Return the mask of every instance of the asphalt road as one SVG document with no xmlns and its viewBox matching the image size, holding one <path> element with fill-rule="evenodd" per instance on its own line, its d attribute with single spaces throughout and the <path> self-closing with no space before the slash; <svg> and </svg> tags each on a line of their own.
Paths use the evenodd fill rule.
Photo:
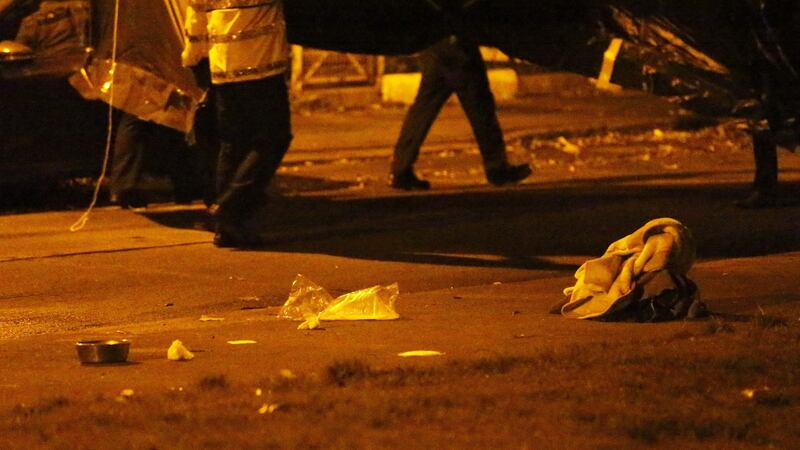
<svg viewBox="0 0 800 450">
<path fill-rule="evenodd" d="M 757 211 L 738 210 L 732 200 L 746 193 L 751 175 L 749 151 L 729 129 L 656 133 L 652 129 L 671 125 L 662 113 L 637 116 L 639 132 L 627 135 L 586 132 L 569 134 L 557 128 L 524 133 L 520 125 L 509 138 L 511 159 L 530 161 L 538 170 L 521 186 L 498 189 L 485 186 L 477 154 L 457 110 L 449 109 L 440 126 L 442 139 L 425 150 L 418 171 L 432 181 L 435 189 L 421 194 L 397 193 L 384 184 L 392 133 L 378 126 L 361 135 L 382 138 L 326 153 L 310 144 L 291 156 L 280 172 L 273 199 L 263 213 L 267 247 L 253 251 L 218 249 L 211 244 L 211 234 L 197 226 L 204 220 L 202 206 L 178 207 L 162 204 L 138 212 L 103 206 L 94 211 L 83 231 L 68 231 L 81 211 L 54 211 L 0 216 L 0 361 L 0 406 L 66 393 L 89 395 L 125 388 L 164 389 L 208 371 L 223 370 L 241 379 L 281 368 L 311 372 L 337 358 L 363 356 L 379 366 L 397 365 L 397 351 L 435 349 L 466 359 L 514 349 L 513 336 L 537 334 L 539 346 L 554 345 L 565 336 L 592 340 L 600 330 L 546 314 L 583 260 L 602 254 L 607 245 L 655 217 L 677 217 L 696 234 L 699 261 L 693 274 L 712 308 L 735 313 L 752 313 L 759 308 L 800 319 L 797 279 L 800 274 L 800 208 L 793 206 Z M 336 295 L 378 284 L 400 284 L 399 322 L 332 323 L 322 332 L 301 332 L 294 323 L 274 318 L 298 273 L 306 276 Z M 132 366 L 94 368 L 78 365 L 72 344 L 77 340 L 112 337 L 132 340 Z M 164 356 L 172 339 L 181 339 L 198 352 L 199 358 L 185 365 L 170 364 Z M 795 154 L 781 152 L 787 196 L 797 196 L 800 164 Z M 367 112 L 339 115 L 328 125 L 317 116 L 320 136 L 334 132 L 337 120 L 348 124 L 348 134 L 371 118 Z M 261 345 L 239 350 L 223 343 L 233 339 L 253 339 Z M 565 136 L 583 152 L 579 158 L 554 136 Z M 348 142 L 328 136 L 318 142 Z M 224 320 L 201 321 L 203 314 Z M 631 111 L 622 107 L 620 114 L 629 118 Z M 461 139 L 444 139 L 449 132 Z M 526 113 L 513 116 L 522 123 Z"/>
</svg>

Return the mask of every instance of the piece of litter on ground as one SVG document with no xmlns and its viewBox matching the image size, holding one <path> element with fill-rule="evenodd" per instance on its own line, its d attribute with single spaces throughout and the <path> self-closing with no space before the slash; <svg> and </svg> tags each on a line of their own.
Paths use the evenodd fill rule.
<svg viewBox="0 0 800 450">
<path fill-rule="evenodd" d="M 267 306 L 257 305 L 245 305 L 240 308 L 240 310 L 260 310 L 269 308 Z"/>
<path fill-rule="evenodd" d="M 277 404 L 264 404 L 259 408 L 258 413 L 261 414 L 272 413 L 279 409 L 281 405 Z"/>
<path fill-rule="evenodd" d="M 134 390 L 129 388 L 125 388 L 127 389 L 123 389 L 115 399 L 116 401 L 120 402 L 124 402 L 130 400 L 134 395 Z"/>
<path fill-rule="evenodd" d="M 289 296 L 280 311 L 278 317 L 283 318 L 306 321 L 298 329 L 314 329 L 315 320 L 322 321 L 345 320 L 392 320 L 400 318 L 394 306 L 399 294 L 399 288 L 397 283 L 386 286 L 378 285 L 341 295 L 334 299 L 325 289 L 298 273 L 293 282 Z"/>
<path fill-rule="evenodd" d="M 281 377 L 282 377 L 286 379 L 294 379 L 297 377 L 291 370 L 287 369 L 281 369 L 279 373 L 280 373 Z"/>
<path fill-rule="evenodd" d="M 233 345 L 240 345 L 255 344 L 258 342 L 254 340 L 230 340 L 226 343 Z"/>
<path fill-rule="evenodd" d="M 244 296 L 238 298 L 238 300 L 245 303 L 240 307 L 241 310 L 245 310 L 266 309 L 267 307 L 266 303 L 261 297 L 257 296 Z"/>
<path fill-rule="evenodd" d="M 741 391 L 742 396 L 748 399 L 755 399 L 759 395 L 763 395 L 763 393 L 767 392 L 771 389 L 767 386 L 760 388 L 748 388 Z"/>
<path fill-rule="evenodd" d="M 562 136 L 557 139 L 559 149 L 565 153 L 577 156 L 582 152 L 580 147 L 570 142 Z"/>
<path fill-rule="evenodd" d="M 204 315 L 201 315 L 200 319 L 198 320 L 206 322 L 207 321 L 224 321 L 225 319 L 221 317 L 217 317 Z"/>
<path fill-rule="evenodd" d="M 319 316 L 315 315 L 310 315 L 305 318 L 307 319 L 296 328 L 299 330 L 314 330 L 320 328 L 320 323 Z"/>
<path fill-rule="evenodd" d="M 439 351 L 425 350 L 418 350 L 416 351 L 410 351 L 399 353 L 398 352 L 398 356 L 403 357 L 419 357 L 436 356 L 440 356 L 445 354 Z"/>
<path fill-rule="evenodd" d="M 180 340 L 174 340 L 171 345 L 167 351 L 167 359 L 173 361 L 187 361 L 192 359 L 196 356 L 187 348 L 186 348 Z"/>
<path fill-rule="evenodd" d="M 260 388 L 256 388 L 255 391 L 255 395 L 260 397 L 262 394 L 262 389 Z"/>
<path fill-rule="evenodd" d="M 493 285 L 500 285 L 503 283 L 499 281 L 495 281 L 497 282 L 493 282 Z"/>
</svg>

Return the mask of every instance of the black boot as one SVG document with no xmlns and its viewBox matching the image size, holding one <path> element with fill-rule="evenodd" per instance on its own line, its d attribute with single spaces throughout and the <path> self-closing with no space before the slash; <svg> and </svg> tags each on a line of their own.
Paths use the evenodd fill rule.
<svg viewBox="0 0 800 450">
<path fill-rule="evenodd" d="M 753 145 L 753 151 L 755 163 L 755 173 L 752 193 L 746 198 L 736 202 L 737 206 L 750 209 L 759 208 L 773 207 L 777 205 L 778 170 L 777 151 L 777 147 L 770 131 L 768 130 L 757 130 L 752 133 Z"/>
<path fill-rule="evenodd" d="M 412 170 L 398 174 L 394 174 L 390 176 L 390 185 L 392 188 L 410 191 L 421 190 L 426 190 L 430 189 L 430 184 L 428 181 L 418 178 Z"/>
<path fill-rule="evenodd" d="M 528 164 L 512 165 L 507 164 L 499 168 L 487 170 L 486 175 L 489 182 L 490 183 L 495 186 L 500 186 L 510 184 L 515 184 L 523 180 L 532 174 L 532 171 Z"/>
</svg>

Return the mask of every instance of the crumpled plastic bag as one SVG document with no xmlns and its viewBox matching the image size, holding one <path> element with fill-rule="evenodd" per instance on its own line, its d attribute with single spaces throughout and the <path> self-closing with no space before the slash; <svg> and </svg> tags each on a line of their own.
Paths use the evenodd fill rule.
<svg viewBox="0 0 800 450">
<path fill-rule="evenodd" d="M 295 320 L 304 320 L 313 324 L 314 319 L 322 321 L 345 320 L 393 320 L 401 317 L 395 310 L 395 304 L 399 294 L 399 288 L 397 283 L 386 286 L 379 285 L 345 294 L 334 299 L 326 290 L 302 275 L 298 274 L 293 282 L 289 296 L 277 317 Z"/>
<path fill-rule="evenodd" d="M 334 301 L 333 297 L 323 288 L 299 273 L 294 280 L 287 300 L 279 312 L 278 317 L 296 320 L 304 320 L 307 316 L 312 315 L 316 316 Z"/>
</svg>

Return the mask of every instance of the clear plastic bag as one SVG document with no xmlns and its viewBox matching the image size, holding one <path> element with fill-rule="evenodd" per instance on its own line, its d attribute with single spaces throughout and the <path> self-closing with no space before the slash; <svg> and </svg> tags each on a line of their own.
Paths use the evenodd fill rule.
<svg viewBox="0 0 800 450">
<path fill-rule="evenodd" d="M 395 304 L 399 294 L 399 287 L 397 283 L 387 286 L 379 285 L 345 294 L 334 299 L 325 289 L 303 276 L 298 274 L 293 282 L 289 297 L 279 312 L 278 317 L 296 320 L 308 320 L 313 317 L 323 321 L 344 320 L 392 320 L 401 317 L 395 310 Z"/>
<path fill-rule="evenodd" d="M 334 300 L 326 290 L 312 281 L 300 274 L 298 274 L 293 281 L 289 296 L 287 300 L 279 312 L 278 317 L 294 320 L 303 320 L 310 315 L 317 315 L 328 307 Z"/>
<path fill-rule="evenodd" d="M 391 320 L 399 318 L 399 314 L 395 310 L 394 306 L 399 294 L 398 283 L 387 286 L 375 286 L 346 294 L 339 297 L 330 305 L 320 313 L 319 319 L 323 321 L 340 320 Z"/>
</svg>

